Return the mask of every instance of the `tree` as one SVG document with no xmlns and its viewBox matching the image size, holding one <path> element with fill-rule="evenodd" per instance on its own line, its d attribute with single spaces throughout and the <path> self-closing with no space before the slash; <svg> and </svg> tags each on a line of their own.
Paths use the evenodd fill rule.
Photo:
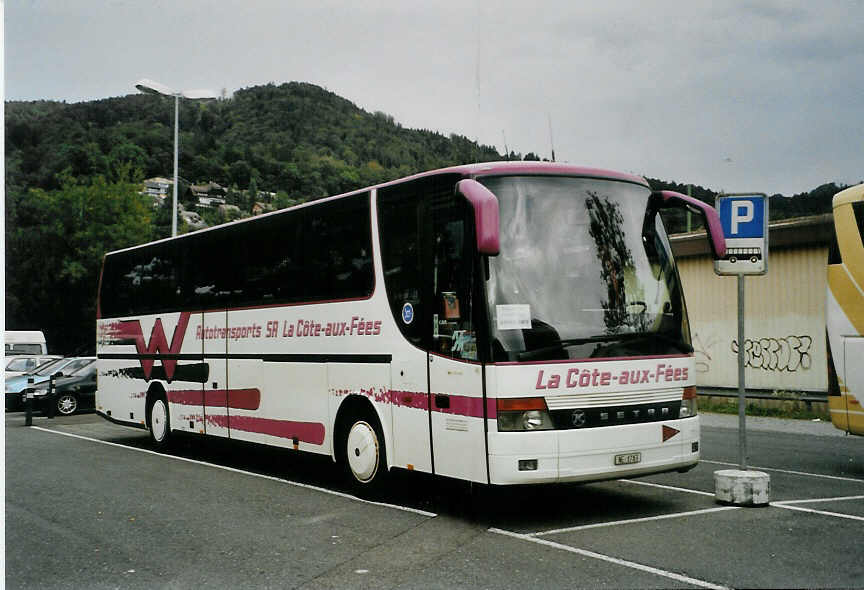
<svg viewBox="0 0 864 590">
<path fill-rule="evenodd" d="M 94 353 L 95 346 L 96 295 L 102 258 L 106 252 L 149 241 L 152 236 L 148 199 L 139 194 L 140 186 L 130 181 L 128 176 L 112 184 L 99 175 L 90 183 L 81 183 L 66 173 L 59 180 L 62 188 L 51 191 L 32 189 L 25 194 L 9 195 L 15 201 L 14 222 L 6 226 L 7 253 L 6 258 L 7 286 L 6 301 L 7 329 L 40 329 L 45 332 L 52 352 L 75 354 Z"/>
<path fill-rule="evenodd" d="M 277 210 L 292 207 L 303 202 L 303 200 L 299 199 L 292 198 L 289 194 L 283 191 L 279 191 L 276 195 L 273 202 L 274 208 Z"/>
</svg>

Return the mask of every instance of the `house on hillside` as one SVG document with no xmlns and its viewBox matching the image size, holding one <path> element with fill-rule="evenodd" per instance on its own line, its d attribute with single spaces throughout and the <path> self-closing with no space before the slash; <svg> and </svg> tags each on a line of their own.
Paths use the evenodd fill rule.
<svg viewBox="0 0 864 590">
<path fill-rule="evenodd" d="M 207 208 L 217 207 L 226 204 L 227 189 L 214 182 L 210 181 L 204 184 L 194 185 L 190 185 L 187 194 L 187 200 L 194 200 L 198 207 Z"/>
<path fill-rule="evenodd" d="M 144 189 L 141 193 L 156 198 L 158 202 L 162 202 L 167 197 L 173 186 L 173 180 L 161 177 L 155 177 L 143 180 Z"/>
</svg>

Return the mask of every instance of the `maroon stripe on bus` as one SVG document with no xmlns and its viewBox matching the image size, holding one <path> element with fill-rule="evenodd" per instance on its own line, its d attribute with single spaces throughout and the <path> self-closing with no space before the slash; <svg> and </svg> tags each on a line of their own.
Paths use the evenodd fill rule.
<svg viewBox="0 0 864 590">
<path fill-rule="evenodd" d="M 168 401 L 171 403 L 186 405 L 203 405 L 203 394 L 201 389 L 195 389 L 193 390 L 171 390 L 167 392 Z"/>
<path fill-rule="evenodd" d="M 432 395 L 432 411 L 474 418 L 483 418 L 483 398 L 464 395 L 455 395 L 439 393 Z M 378 402 L 384 402 L 398 407 L 425 410 L 429 409 L 428 394 L 424 391 L 400 391 L 391 389 L 382 395 L 376 394 L 371 391 L 361 391 L 368 397 Z M 486 398 L 486 412 L 485 417 L 493 419 L 498 415 L 495 398 Z M 446 395 L 450 402 L 450 408 L 439 408 L 435 403 L 435 395 Z"/>
<path fill-rule="evenodd" d="M 446 395 L 449 401 L 449 407 L 439 408 L 436 403 L 436 395 L 432 395 L 433 411 L 449 414 L 478 418 L 482 418 L 487 417 L 491 419 L 497 417 L 496 408 L 496 399 L 487 398 L 485 401 L 486 412 L 484 416 L 484 399 L 480 397 L 474 397 L 458 395 Z"/>
<path fill-rule="evenodd" d="M 399 407 L 406 407 L 425 410 L 428 410 L 428 394 L 424 392 L 389 390 L 383 397 L 377 396 L 371 396 L 377 401 L 383 401 Z"/>
<path fill-rule="evenodd" d="M 323 444 L 325 432 L 324 424 L 312 422 L 302 422 L 245 416 L 207 415 L 207 422 L 212 425 L 228 429 L 232 431 L 241 431 L 268 435 L 286 439 L 292 439 L 297 438 L 299 442 L 304 442 L 316 445 Z"/>
<path fill-rule="evenodd" d="M 483 410 L 484 404 L 484 398 L 459 395 L 444 394 L 440 393 L 436 395 L 446 395 L 449 399 L 449 408 L 439 408 L 435 403 L 435 394 L 432 395 L 432 411 L 478 418 L 484 418 Z M 421 392 L 390 390 L 384 396 L 370 395 L 375 401 L 384 402 L 401 407 L 428 410 L 427 393 Z M 485 403 L 486 407 L 486 417 L 494 419 L 497 415 L 496 402 L 495 398 L 487 398 Z"/>
<path fill-rule="evenodd" d="M 226 390 L 222 389 L 201 391 L 201 389 L 187 390 L 172 390 L 167 392 L 169 401 L 176 404 L 215 407 L 228 407 L 234 409 L 255 410 L 259 409 L 261 396 L 259 388 L 248 389 Z"/>
</svg>

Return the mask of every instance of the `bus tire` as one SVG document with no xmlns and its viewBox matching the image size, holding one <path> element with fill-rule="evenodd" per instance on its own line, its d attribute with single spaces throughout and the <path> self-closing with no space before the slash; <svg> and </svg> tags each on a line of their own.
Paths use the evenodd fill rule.
<svg viewBox="0 0 864 590">
<path fill-rule="evenodd" d="M 147 425 L 151 440 L 156 448 L 160 450 L 165 450 L 170 446 L 172 438 L 170 424 L 170 410 L 165 395 L 160 392 L 152 396 L 147 405 Z"/>
<path fill-rule="evenodd" d="M 380 425 L 376 417 L 368 411 L 349 416 L 343 423 L 339 440 L 339 453 L 340 463 L 349 486 L 360 496 L 374 495 L 380 492 L 388 473 L 385 443 Z"/>
</svg>

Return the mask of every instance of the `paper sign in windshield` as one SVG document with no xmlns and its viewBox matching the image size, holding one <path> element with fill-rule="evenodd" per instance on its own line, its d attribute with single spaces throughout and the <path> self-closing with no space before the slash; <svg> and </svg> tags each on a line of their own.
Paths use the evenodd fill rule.
<svg viewBox="0 0 864 590">
<path fill-rule="evenodd" d="M 531 320 L 530 305 L 526 304 L 506 304 L 502 305 L 496 305 L 497 330 L 524 329 L 531 329 Z"/>
</svg>

